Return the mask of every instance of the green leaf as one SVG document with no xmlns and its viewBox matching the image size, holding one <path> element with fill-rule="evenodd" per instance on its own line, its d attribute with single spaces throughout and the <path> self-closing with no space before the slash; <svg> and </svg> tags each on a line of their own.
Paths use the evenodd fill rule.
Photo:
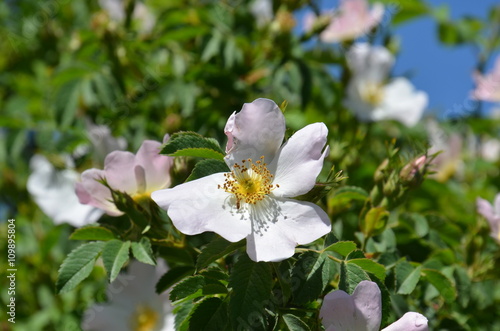
<svg viewBox="0 0 500 331">
<path fill-rule="evenodd" d="M 78 101 L 80 93 L 79 93 L 81 81 L 76 79 L 68 82 L 61 87 L 58 92 L 55 101 L 55 107 L 60 111 L 61 125 L 62 128 L 68 128 L 73 123 L 78 107 Z"/>
<path fill-rule="evenodd" d="M 104 241 L 111 240 L 116 238 L 112 231 L 106 228 L 99 226 L 85 226 L 77 229 L 70 235 L 70 239 L 75 240 L 97 240 Z"/>
<path fill-rule="evenodd" d="M 339 241 L 324 249 L 324 251 L 331 251 L 336 252 L 342 255 L 342 256 L 346 256 L 350 253 L 356 249 L 356 244 L 352 241 Z"/>
<path fill-rule="evenodd" d="M 340 276 L 339 289 L 344 291 L 349 294 L 352 294 L 358 283 L 364 280 L 371 280 L 369 276 L 362 268 L 355 264 L 346 263 L 344 260 L 341 264 L 340 272 Z"/>
<path fill-rule="evenodd" d="M 245 253 L 238 260 L 234 266 L 229 281 L 229 285 L 232 289 L 229 305 L 230 316 L 232 323 L 233 329 L 246 329 L 250 328 L 249 321 L 253 328 L 257 323 L 261 328 L 265 328 L 264 313 L 264 307 L 271 297 L 272 293 L 272 274 L 270 264 L 263 262 L 253 262 Z"/>
<path fill-rule="evenodd" d="M 206 267 L 211 263 L 224 256 L 232 252 L 238 248 L 244 246 L 244 240 L 234 243 L 228 241 L 221 237 L 217 237 L 209 243 L 202 251 L 198 257 L 196 265 L 196 269 L 199 270 Z"/>
<path fill-rule="evenodd" d="M 228 325 L 228 311 L 227 304 L 217 297 L 211 297 L 202 301 L 196 305 L 189 321 L 190 321 L 189 330 L 198 331 L 211 331 L 218 330 L 222 331 L 226 329 Z"/>
<path fill-rule="evenodd" d="M 169 288 L 173 285 L 187 276 L 191 276 L 195 270 L 193 266 L 181 266 L 172 268 L 166 273 L 161 277 L 156 285 L 156 292 L 159 294 L 163 292 Z"/>
<path fill-rule="evenodd" d="M 224 161 L 212 159 L 205 159 L 207 160 L 202 160 L 196 163 L 195 167 L 190 175 L 185 181 L 189 181 L 205 177 L 212 174 L 222 172 L 229 172 L 229 168 Z"/>
<path fill-rule="evenodd" d="M 190 315 L 193 311 L 194 305 L 192 301 L 185 301 L 180 304 L 174 306 L 173 312 L 175 316 L 175 330 L 178 331 L 185 331 L 189 330 L 189 319 Z"/>
<path fill-rule="evenodd" d="M 363 189 L 359 187 L 351 186 L 344 186 L 334 191 L 332 195 L 329 198 L 328 204 L 335 210 L 343 210 L 349 207 L 353 201 L 365 201 L 370 195 Z"/>
<path fill-rule="evenodd" d="M 419 266 L 409 273 L 401 283 L 397 291 L 398 294 L 407 295 L 412 293 L 416 286 L 419 280 L 421 275 L 421 270 L 422 268 L 423 267 Z"/>
<path fill-rule="evenodd" d="M 131 248 L 133 256 L 139 261 L 148 264 L 152 265 L 156 265 L 156 262 L 155 258 L 153 254 L 152 247 L 150 241 L 147 237 L 142 237 L 140 241 L 138 242 L 132 242 L 131 244 Z"/>
<path fill-rule="evenodd" d="M 385 280 L 386 275 L 385 268 L 384 266 L 370 259 L 366 258 L 359 258 L 357 259 L 352 259 L 348 261 L 348 264 L 352 264 L 351 263 L 355 264 L 360 267 L 365 271 L 371 273 L 381 280 Z"/>
<path fill-rule="evenodd" d="M 195 293 L 199 290 L 201 290 L 206 283 L 204 277 L 200 275 L 197 275 L 186 278 L 175 285 L 170 293 L 170 300 L 175 301 L 186 297 Z"/>
<path fill-rule="evenodd" d="M 215 139 L 206 138 L 194 132 L 180 132 L 172 135 L 171 137 L 163 147 L 161 153 L 171 156 L 186 156 L 199 157 L 222 160 L 224 159 L 224 153 Z"/>
<path fill-rule="evenodd" d="M 317 298 L 322 292 L 330 279 L 330 264 L 327 254 L 320 254 L 316 252 L 308 251 L 300 255 L 292 271 L 292 278 L 294 281 L 298 281 L 298 285 L 294 286 L 293 296 L 294 295 L 293 301 L 298 304 L 304 304 Z"/>
<path fill-rule="evenodd" d="M 466 271 L 463 267 L 455 266 L 454 274 L 455 282 L 457 287 L 458 299 L 457 297 L 459 303 L 463 308 L 467 307 L 470 300 L 471 290 L 471 281 Z"/>
<path fill-rule="evenodd" d="M 440 272 L 436 270 L 423 268 L 422 270 L 422 274 L 426 280 L 434 286 L 448 303 L 450 303 L 454 301 L 457 295 L 456 290 L 451 281 L 445 276 Z"/>
<path fill-rule="evenodd" d="M 298 317 L 294 315 L 290 314 L 285 314 L 282 316 L 286 329 L 284 330 L 293 331 L 310 331 L 310 329 L 307 324 Z"/>
<path fill-rule="evenodd" d="M 275 294 L 275 298 L 280 299 L 285 306 L 288 301 L 292 295 L 291 272 L 291 264 L 289 260 L 285 260 L 278 263 L 280 264 L 274 263 L 272 265 L 277 276 L 278 283 L 279 289 L 281 298 L 279 298 L 279 295 Z"/>
<path fill-rule="evenodd" d="M 381 207 L 372 207 L 367 213 L 361 220 L 360 225 L 361 230 L 365 235 L 367 237 L 371 237 L 379 234 L 383 232 L 388 221 L 389 213 L 385 208 Z"/>
<path fill-rule="evenodd" d="M 59 270 L 56 284 L 56 288 L 59 293 L 64 293 L 73 289 L 84 279 L 90 274 L 93 268 L 95 261 L 101 252 L 105 242 L 90 242 L 82 245 L 71 251 L 62 264 Z"/>
<path fill-rule="evenodd" d="M 125 242 L 115 239 L 114 240 L 108 241 L 103 248 L 102 253 L 102 257 L 103 263 L 108 274 L 108 279 L 110 283 L 113 282 L 118 275 L 121 269 L 129 259 L 129 251 L 131 243 L 128 241 Z"/>
</svg>

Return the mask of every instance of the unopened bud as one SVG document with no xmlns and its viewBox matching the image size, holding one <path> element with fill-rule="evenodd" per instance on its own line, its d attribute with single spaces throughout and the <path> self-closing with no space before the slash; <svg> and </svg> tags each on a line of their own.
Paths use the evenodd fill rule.
<svg viewBox="0 0 500 331">
<path fill-rule="evenodd" d="M 402 182 L 407 185 L 418 185 L 422 181 L 426 166 L 427 158 L 425 155 L 419 157 L 411 161 L 411 162 L 404 166 L 399 175 Z"/>
<path fill-rule="evenodd" d="M 379 166 L 376 170 L 374 174 L 374 180 L 376 183 L 381 182 L 383 181 L 386 176 L 385 176 L 384 172 L 388 169 L 389 163 L 389 159 L 385 159 Z"/>
</svg>

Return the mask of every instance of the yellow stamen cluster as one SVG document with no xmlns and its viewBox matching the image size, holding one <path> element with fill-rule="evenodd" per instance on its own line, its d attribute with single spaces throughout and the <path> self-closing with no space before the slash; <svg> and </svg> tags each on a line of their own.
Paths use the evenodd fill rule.
<svg viewBox="0 0 500 331">
<path fill-rule="evenodd" d="M 132 330 L 137 331 L 150 331 L 154 330 L 156 326 L 159 319 L 159 314 L 147 305 L 138 305 L 132 317 Z"/>
<path fill-rule="evenodd" d="M 277 184 L 272 184 L 273 176 L 267 168 L 267 165 L 264 161 L 264 155 L 254 163 L 252 159 L 242 160 L 241 165 L 237 163 L 233 165 L 233 170 L 229 173 L 224 174 L 226 178 L 223 185 L 218 185 L 218 188 L 226 191 L 226 192 L 234 194 L 236 201 L 236 206 L 239 210 L 242 202 L 250 204 L 255 204 L 264 199 L 266 195 L 270 194 L 273 189 L 274 189 L 280 186 Z"/>
<path fill-rule="evenodd" d="M 375 106 L 379 105 L 382 101 L 384 95 L 382 87 L 380 84 L 372 83 L 367 83 L 362 89 L 361 93 L 361 97 L 363 100 L 371 105 Z"/>
</svg>

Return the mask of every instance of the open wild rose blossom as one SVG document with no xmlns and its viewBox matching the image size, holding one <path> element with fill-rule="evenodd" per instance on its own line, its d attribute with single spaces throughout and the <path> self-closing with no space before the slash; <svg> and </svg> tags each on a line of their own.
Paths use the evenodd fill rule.
<svg viewBox="0 0 500 331">
<path fill-rule="evenodd" d="M 395 59 L 388 50 L 381 46 L 372 46 L 367 43 L 356 43 L 349 51 L 347 55 L 348 65 L 352 73 L 352 77 L 347 88 L 347 97 L 344 102 L 345 106 L 353 112 L 359 120 L 364 121 L 396 120 L 408 126 L 413 126 L 420 120 L 428 102 L 427 93 L 420 91 L 416 91 L 412 84 L 406 78 L 400 77 L 387 81 Z"/>
<path fill-rule="evenodd" d="M 119 216 L 123 214 L 113 203 L 111 192 L 106 186 L 99 182 L 101 179 L 105 179 L 110 187 L 116 191 L 125 192 L 137 201 L 141 199 L 150 197 L 151 192 L 170 186 L 171 181 L 170 176 L 170 169 L 174 158 L 159 154 L 162 143 L 150 140 L 144 140 L 136 155 L 130 152 L 124 151 L 115 151 L 107 155 L 104 162 L 104 169 L 102 170 L 93 168 L 82 172 L 81 181 L 76 184 L 76 192 L 81 203 L 91 205 L 105 211 L 108 215 L 115 216 Z M 168 135 L 165 135 L 164 142 L 168 139 Z"/>
<path fill-rule="evenodd" d="M 253 261 L 280 261 L 290 257 L 295 253 L 295 246 L 309 243 L 328 233 L 331 227 L 327 214 L 318 206 L 313 203 L 289 199 L 306 193 L 312 189 L 323 166 L 323 161 L 328 152 L 328 147 L 323 151 L 327 137 L 327 128 L 322 122 L 309 125 L 295 133 L 286 143 L 282 145 L 285 132 L 285 119 L 280 109 L 273 101 L 266 99 L 258 99 L 250 103 L 245 104 L 239 113 L 233 113 L 228 120 L 225 129 L 228 139 L 225 161 L 231 171 L 227 173 L 218 173 L 182 184 L 170 189 L 153 192 L 152 198 L 160 207 L 165 209 L 177 229 L 185 234 L 193 235 L 208 231 L 213 231 L 232 243 L 247 238 L 247 253 Z"/>
<path fill-rule="evenodd" d="M 73 226 L 78 227 L 92 223 L 98 220 L 103 215 L 102 211 L 92 206 L 85 205 L 80 203 L 74 189 L 75 184 L 80 176 L 79 173 L 69 167 L 62 170 L 57 170 L 43 155 L 34 155 L 30 161 L 30 166 L 32 170 L 27 182 L 27 189 L 36 203 L 44 213 L 52 219 L 55 224 L 69 223 Z"/>
<path fill-rule="evenodd" d="M 379 331 L 382 318 L 382 308 L 381 293 L 377 284 L 373 282 L 364 280 L 357 285 L 352 296 L 341 290 L 331 292 L 326 295 L 320 311 L 320 317 L 324 326 L 326 331 Z M 398 320 L 381 331 L 424 331 L 428 330 L 428 319 L 419 313 L 412 312 L 408 312 Z"/>
<path fill-rule="evenodd" d="M 488 222 L 490 226 L 490 233 L 493 238 L 500 242 L 500 194 L 497 194 L 494 201 L 494 206 L 488 201 L 479 197 L 478 197 L 476 202 L 477 208 L 478 213 L 484 217 Z"/>
<path fill-rule="evenodd" d="M 500 55 L 496 60 L 495 65 L 493 69 L 489 74 L 483 75 L 476 71 L 473 75 L 476 84 L 476 88 L 472 93 L 472 97 L 478 100 L 494 102 L 500 102 Z"/>
<path fill-rule="evenodd" d="M 159 279 L 168 269 L 163 260 L 158 260 L 158 266 L 147 265 L 134 260 L 130 264 L 127 272 L 122 272 L 107 288 L 108 303 L 95 304 L 85 311 L 81 326 L 84 331 L 100 331 L 104 330 L 117 331 L 174 331 L 174 317 L 168 291 L 161 294 L 155 293 L 155 286 Z"/>
<path fill-rule="evenodd" d="M 339 42 L 347 40 L 353 40 L 367 33 L 381 22 L 384 12 L 384 6 L 380 3 L 374 3 L 371 11 L 366 0 L 341 0 L 339 8 L 332 12 L 321 15 L 328 17 L 330 22 L 326 28 L 320 34 L 320 40 L 327 43 Z M 306 31 L 312 30 L 315 23 L 318 19 L 312 12 L 305 16 L 304 26 Z"/>
</svg>

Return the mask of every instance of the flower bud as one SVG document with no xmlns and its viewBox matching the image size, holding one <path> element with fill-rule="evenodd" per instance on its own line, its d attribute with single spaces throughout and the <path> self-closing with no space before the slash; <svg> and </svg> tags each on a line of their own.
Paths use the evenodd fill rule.
<svg viewBox="0 0 500 331">
<path fill-rule="evenodd" d="M 389 159 L 385 159 L 378 167 L 375 172 L 374 175 L 374 180 L 376 183 L 381 182 L 383 181 L 386 176 L 385 176 L 384 172 L 388 169 L 389 163 Z"/>
<path fill-rule="evenodd" d="M 411 161 L 411 162 L 404 166 L 399 175 L 401 180 L 403 184 L 407 185 L 412 186 L 420 184 L 423 178 L 425 171 L 427 159 L 426 154 L 419 157 Z"/>
</svg>

